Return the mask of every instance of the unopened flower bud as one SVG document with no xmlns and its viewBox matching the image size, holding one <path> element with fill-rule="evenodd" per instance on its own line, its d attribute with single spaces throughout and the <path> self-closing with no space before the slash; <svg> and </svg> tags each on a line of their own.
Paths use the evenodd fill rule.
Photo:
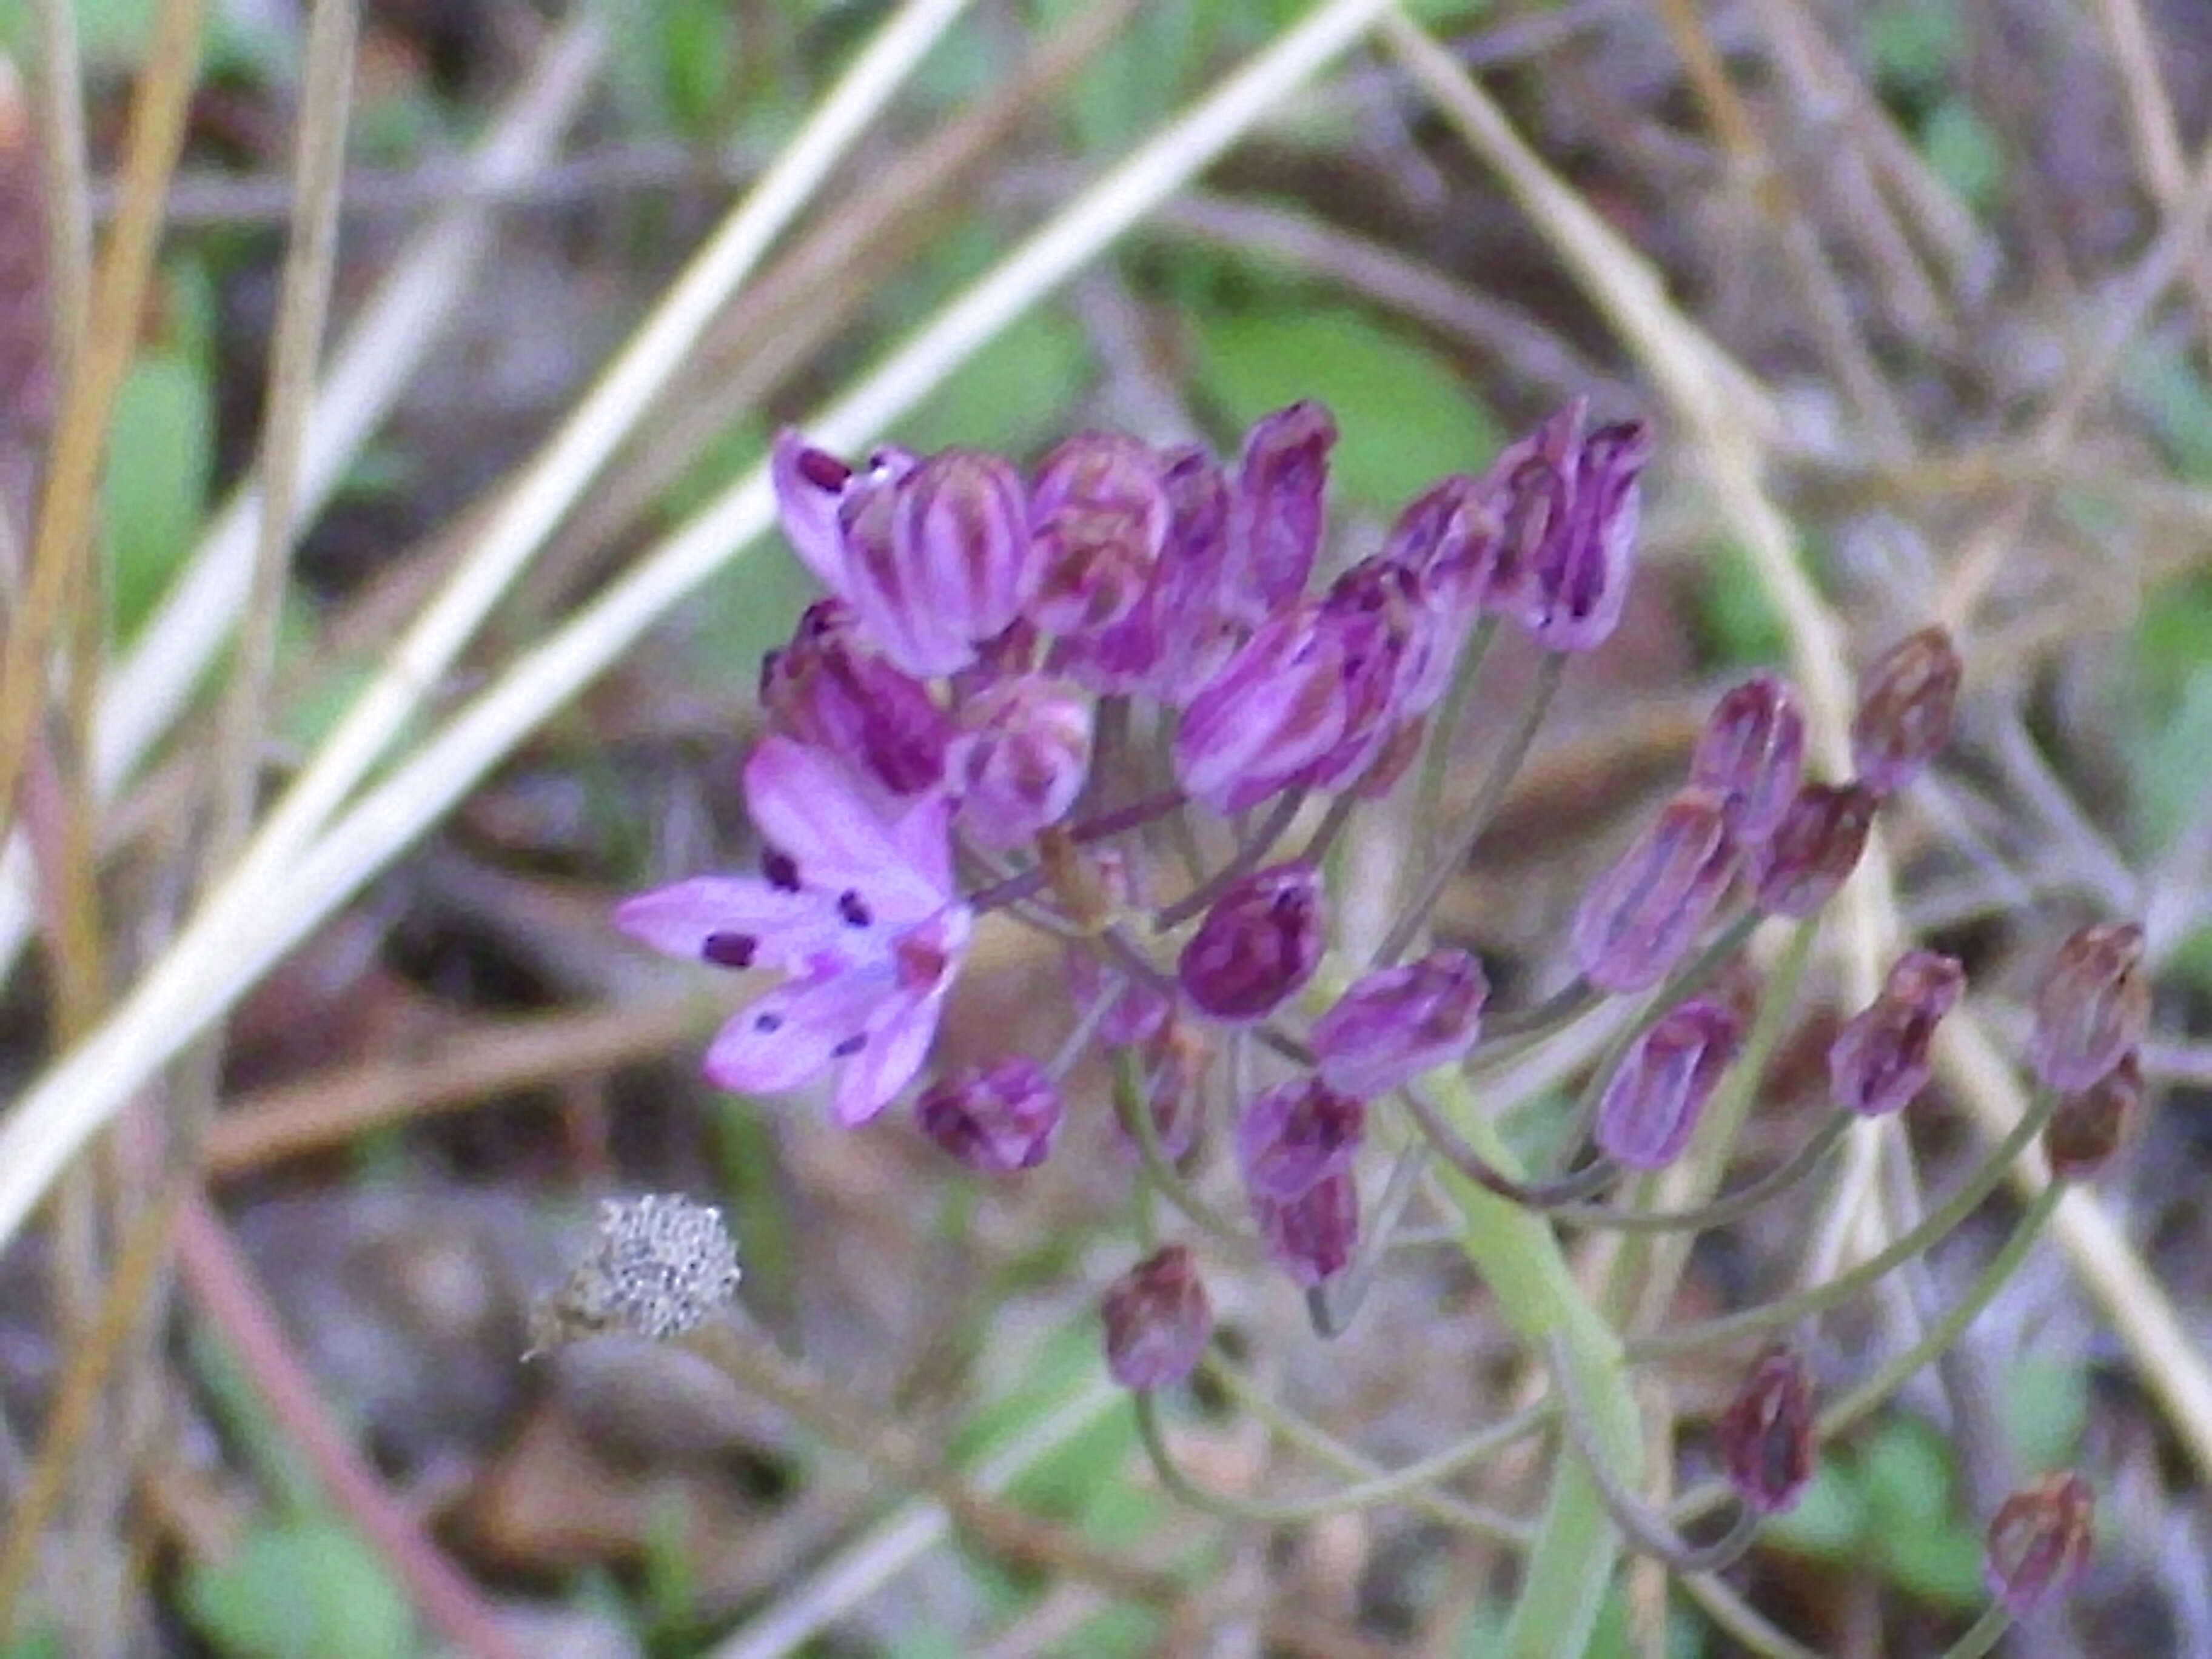
<svg viewBox="0 0 2212 1659">
<path fill-rule="evenodd" d="M 1021 846 L 1063 817 L 1073 806 L 1089 773 L 1091 743 L 1091 706 L 1090 698 L 1067 681 L 1024 675 L 996 682 L 959 705 L 958 730 L 946 760 L 950 781 L 959 799 L 959 823 L 978 845 L 996 849 Z"/>
<path fill-rule="evenodd" d="M 2144 934 L 2141 926 L 2131 922 L 2090 925 L 2077 931 L 2063 942 L 2037 991 L 2027 1053 L 2032 1067 L 2045 1086 L 2063 1093 L 2085 1089 L 2106 1074 L 2142 1042 L 2149 1023 L 2151 988 L 2143 967 Z"/>
<path fill-rule="evenodd" d="M 1501 529 L 1495 507 L 1474 477 L 1455 474 L 1431 487 L 1402 510 L 1386 538 L 1381 557 L 1416 572 L 1443 619 L 1446 632 L 1457 634 L 1484 605 L 1493 573 Z"/>
<path fill-rule="evenodd" d="M 1334 1091 L 1317 1078 L 1305 1078 L 1274 1086 L 1255 1096 L 1237 1121 L 1234 1141 L 1238 1166 L 1249 1192 L 1274 1200 L 1294 1199 L 1325 1178 L 1348 1168 L 1364 1135 L 1365 1109 L 1360 1099 Z"/>
<path fill-rule="evenodd" d="M 1171 507 L 1160 482 L 1158 458 L 1149 446 L 1123 434 L 1086 431 L 1057 446 L 1039 465 L 1030 497 L 1037 583 L 1030 613 L 1040 629 L 1058 635 L 1087 635 L 1114 626 L 1133 615 L 1146 595 L 1168 533 Z"/>
<path fill-rule="evenodd" d="M 1589 982 L 1605 991 L 1625 994 L 1648 989 L 1682 961 L 1692 946 L 1735 871 L 1737 858 L 1725 824 L 1726 798 L 1715 791 L 1693 786 L 1677 791 L 1624 854 L 1587 890 L 1572 921 L 1569 943 L 1576 963 Z"/>
<path fill-rule="evenodd" d="M 2131 1052 L 2097 1081 L 2061 1098 L 2043 1130 L 2042 1146 L 2054 1179 L 2085 1180 L 2097 1175 L 2126 1139 L 2141 1115 L 2146 1085 L 2138 1060 Z"/>
<path fill-rule="evenodd" d="M 1573 509 L 1574 488 L 1587 413 L 1587 399 L 1577 398 L 1541 422 L 1533 432 L 1503 448 L 1477 484 L 1477 498 L 1497 532 L 1481 551 L 1481 564 L 1465 574 L 1479 590 L 1478 603 L 1485 613 L 1520 617 L 1532 592 L 1536 570 L 1553 541 L 1568 533 Z"/>
<path fill-rule="evenodd" d="M 786 538 L 798 557 L 831 592 L 843 591 L 845 556 L 840 520 L 841 503 L 856 471 L 844 460 L 808 445 L 798 431 L 787 428 L 778 434 L 771 450 L 771 479 Z"/>
<path fill-rule="evenodd" d="M 942 782 L 951 724 L 920 682 L 890 665 L 861 639 L 848 605 L 832 598 L 807 607 L 788 646 L 769 653 L 763 661 L 759 696 L 766 729 L 844 761 L 865 783 L 892 798 L 912 797 Z"/>
<path fill-rule="evenodd" d="M 1646 1170 L 1663 1168 L 1681 1154 L 1709 1098 L 1741 1048 L 1741 1018 L 1728 1004 L 1697 997 L 1670 1008 L 1632 1045 L 1604 1090 L 1595 1121 L 1594 1138 L 1600 1150 L 1621 1166 Z"/>
<path fill-rule="evenodd" d="M 1224 1022 L 1244 1022 L 1261 1019 L 1303 987 L 1318 965 L 1323 945 L 1321 887 L 1312 866 L 1293 861 L 1255 872 L 1237 881 L 1208 909 L 1178 958 L 1178 980 L 1185 994 L 1201 1012 Z"/>
<path fill-rule="evenodd" d="M 1784 821 L 1796 794 L 1806 743 L 1805 719 L 1796 694 L 1788 682 L 1771 673 L 1759 672 L 1723 693 L 1709 718 L 1692 760 L 1691 781 L 1720 790 L 1728 799 L 1731 835 L 1747 848 L 1766 841 Z"/>
<path fill-rule="evenodd" d="M 1871 1004 L 1847 1022 L 1832 1044 L 1827 1056 L 1832 1092 L 1836 1103 L 1863 1116 L 1877 1116 L 1901 1110 L 1915 1098 L 1933 1074 L 1932 1044 L 1938 1024 L 1957 1001 L 1964 987 L 1963 969 L 1955 959 L 1930 950 L 1908 951 L 1891 969 L 1882 989 Z"/>
<path fill-rule="evenodd" d="M 1109 1285 L 1101 1302 L 1108 1371 L 1119 1384 L 1134 1390 L 1156 1389 L 1182 1382 L 1195 1370 L 1212 1333 L 1213 1317 L 1210 1301 L 1190 1250 L 1182 1245 L 1171 1243 L 1138 1263 Z"/>
<path fill-rule="evenodd" d="M 718 1209 L 673 1195 L 651 1194 L 636 1199 L 602 1200 L 592 1250 L 560 1288 L 532 1310 L 532 1353 L 594 1334 L 623 1333 L 659 1341 L 682 1335 L 725 1309 L 732 1302 L 740 1275 L 736 1251 Z"/>
<path fill-rule="evenodd" d="M 1986 1538 L 1984 1578 L 1993 1595 L 2016 1618 L 2027 1618 L 2068 1593 L 2085 1572 L 2094 1548 L 2094 1494 L 2087 1480 L 2069 1470 L 2049 1475 L 2004 1500 L 1993 1516 Z"/>
<path fill-rule="evenodd" d="M 1797 790 L 1767 838 L 1752 848 L 1748 860 L 1753 902 L 1764 913 L 1802 920 L 1815 915 L 1848 879 L 1862 857 L 1881 799 L 1874 792 L 1857 783 L 1838 786 L 1807 782 Z"/>
<path fill-rule="evenodd" d="M 1899 641 L 1869 667 L 1861 682 L 1859 703 L 1851 728 L 1852 758 L 1858 781 L 1882 796 L 1898 793 L 1921 772 L 1948 739 L 1964 669 L 1947 630 L 1932 625 Z"/>
<path fill-rule="evenodd" d="M 1328 453 L 1338 438 L 1334 421 L 1324 404 L 1306 399 L 1261 418 L 1247 434 L 1231 505 L 1230 528 L 1231 580 L 1224 596 L 1231 609 L 1256 623 L 1304 592 L 1313 567 L 1323 531 Z"/>
<path fill-rule="evenodd" d="M 1755 1364 L 1736 1396 L 1717 1423 L 1717 1432 L 1730 1486 L 1742 1504 L 1757 1516 L 1769 1516 L 1794 1508 L 1809 1483 L 1813 1471 L 1814 1418 L 1811 1378 L 1801 1357 L 1779 1345 L 1766 1351 Z"/>
<path fill-rule="evenodd" d="M 1357 980 L 1315 1023 L 1310 1036 L 1322 1078 L 1332 1088 L 1367 1099 L 1379 1096 L 1430 1070 L 1458 1061 L 1475 1043 L 1489 987 L 1480 963 L 1463 950 L 1439 949 L 1409 964 L 1376 970 Z"/>
<path fill-rule="evenodd" d="M 866 631 L 891 660 L 911 673 L 927 678 L 952 673 L 976 660 L 978 647 L 1013 623 L 1033 587 L 1026 499 L 1015 469 L 998 457 L 975 451 L 948 450 L 927 458 L 896 481 L 884 502 L 848 492 L 839 510 L 845 551 L 845 580 L 841 589 Z"/>
<path fill-rule="evenodd" d="M 1240 811 L 1281 790 L 1335 750 L 1348 734 L 1347 667 L 1340 629 L 1323 624 L 1317 605 L 1295 605 L 1272 617 L 1199 690 L 1183 712 L 1173 741 L 1176 778 L 1191 794 L 1219 811 Z"/>
<path fill-rule="evenodd" d="M 1357 1186 L 1348 1168 L 1324 1176 L 1295 1198 L 1277 1200 L 1254 1191 L 1249 1196 L 1254 1218 L 1270 1256 L 1301 1288 L 1314 1289 L 1344 1269 L 1351 1261 L 1359 1231 L 1359 1203 Z"/>
<path fill-rule="evenodd" d="M 985 1066 L 966 1066 L 937 1079 L 923 1090 L 915 1104 L 918 1124 L 930 1139 L 966 1167 L 984 1174 L 1006 1174 L 1036 1167 L 1044 1161 L 1061 1119 L 1062 1105 L 1059 1092 L 1040 1066 L 1027 1056 L 1008 1055 Z"/>
<path fill-rule="evenodd" d="M 1524 598 L 1522 619 L 1539 645 L 1550 651 L 1586 653 L 1603 644 L 1618 627 L 1630 580 L 1640 518 L 1640 475 L 1651 450 L 1648 428 L 1639 421 L 1601 425 L 1588 434 L 1577 454 L 1568 512 L 1540 544 Z"/>
</svg>

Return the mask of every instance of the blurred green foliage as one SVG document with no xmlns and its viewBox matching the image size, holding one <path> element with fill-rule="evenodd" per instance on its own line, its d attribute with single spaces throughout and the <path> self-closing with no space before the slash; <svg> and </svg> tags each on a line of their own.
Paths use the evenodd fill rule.
<svg viewBox="0 0 2212 1659">
<path fill-rule="evenodd" d="M 411 1607 L 352 1528 L 328 1515 L 311 1514 L 253 1524 L 228 1559 L 216 1565 L 187 1567 L 183 1583 L 183 1607 L 196 1629 L 225 1659 L 405 1659 L 422 1651 Z"/>
</svg>

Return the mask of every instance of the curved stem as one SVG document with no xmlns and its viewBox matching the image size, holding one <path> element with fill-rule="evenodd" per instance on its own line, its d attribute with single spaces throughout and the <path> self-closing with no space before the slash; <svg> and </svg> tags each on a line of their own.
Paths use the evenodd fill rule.
<svg viewBox="0 0 2212 1659">
<path fill-rule="evenodd" d="M 1566 1434 L 1598 1486 L 1616 1523 L 1637 1545 L 1674 1571 L 1686 1574 L 1717 1571 L 1741 1559 L 1757 1534 L 1759 1516 L 1741 1506 L 1724 1533 L 1706 1545 L 1693 1546 L 1680 1536 L 1668 1521 L 1637 1494 L 1621 1486 L 1592 1443 L 1591 1429 L 1560 1340 L 1554 1336 L 1550 1350 L 1553 1370 L 1564 1399 L 1564 1420 Z"/>
<path fill-rule="evenodd" d="M 1463 866 L 1476 841 L 1489 823 L 1528 754 L 1559 684 L 1568 658 L 1562 653 L 1548 653 L 1540 666 L 1534 690 L 1524 706 L 1520 720 L 1497 756 L 1473 802 L 1452 827 L 1411 901 L 1404 908 L 1376 954 L 1376 967 L 1395 963 L 1421 931 L 1454 875 Z"/>
<path fill-rule="evenodd" d="M 1144 1091 L 1139 1057 L 1126 1048 L 1115 1053 L 1113 1101 L 1117 1120 L 1136 1147 L 1148 1184 L 1208 1236 L 1249 1260 L 1252 1243 L 1198 1197 L 1167 1156 L 1159 1141 L 1157 1125 Z"/>
<path fill-rule="evenodd" d="M 1993 1601 L 1976 1621 L 1942 1656 L 1942 1659 L 1978 1659 L 1991 1651 L 2013 1623 L 2012 1615 L 2001 1602 Z"/>
<path fill-rule="evenodd" d="M 1617 1210 L 1598 1203 L 1562 1205 L 1551 1211 L 1554 1219 L 1568 1225 L 1631 1232 L 1702 1231 L 1729 1224 L 1758 1209 L 1803 1179 L 1820 1166 L 1849 1127 L 1850 1118 L 1839 1113 L 1782 1164 L 1736 1191 L 1705 1205 L 1670 1212 Z"/>
<path fill-rule="evenodd" d="M 1439 706 L 1429 734 L 1412 823 L 1419 827 L 1434 823 L 1441 812 L 1445 777 L 1449 772 L 1455 739 L 1466 713 L 1478 672 L 1498 634 L 1501 622 L 1496 616 L 1485 616 L 1475 625 L 1460 653 L 1446 693 Z"/>
<path fill-rule="evenodd" d="M 1629 1343 L 1631 1363 L 1678 1356 L 1817 1315 L 1867 1288 L 1948 1234 L 2004 1180 L 2012 1164 L 2041 1130 L 2055 1103 L 2045 1092 L 1982 1166 L 1951 1197 L 1881 1251 L 1817 1286 L 1757 1308 Z"/>
<path fill-rule="evenodd" d="M 1588 1199 L 1618 1178 L 1619 1169 L 1605 1159 L 1552 1182 L 1531 1182 L 1510 1177 L 1467 1142 L 1422 1095 L 1419 1081 L 1400 1091 L 1402 1097 L 1431 1148 L 1458 1174 L 1498 1197 L 1533 1210 L 1545 1211 Z"/>
<path fill-rule="evenodd" d="M 1310 1322 L 1316 1334 L 1326 1340 L 1342 1336 L 1364 1300 L 1396 1232 L 1397 1225 L 1417 1186 L 1427 1160 L 1428 1149 L 1417 1142 L 1401 1150 L 1358 1256 L 1345 1272 L 1305 1292 Z"/>
<path fill-rule="evenodd" d="M 1272 1524 L 1299 1522 L 1390 1503 L 1419 1504 L 1455 1525 L 1508 1544 L 1526 1544 L 1528 1528 L 1512 1518 L 1452 1499 L 1433 1504 L 1441 1495 L 1431 1491 L 1425 1480 L 1409 1480 L 1401 1474 L 1385 1474 L 1310 1498 L 1287 1499 L 1247 1498 L 1221 1492 L 1202 1485 L 1176 1462 L 1161 1425 L 1155 1391 L 1137 1391 L 1133 1400 L 1140 1440 L 1164 1487 L 1193 1507 L 1224 1518 Z"/>
<path fill-rule="evenodd" d="M 1166 932 L 1201 913 L 1237 881 L 1259 866 L 1296 818 L 1310 793 L 1304 787 L 1292 787 L 1279 794 L 1266 817 L 1243 838 L 1235 852 L 1218 871 L 1181 899 L 1160 911 L 1152 922 L 1154 933 Z"/>
</svg>

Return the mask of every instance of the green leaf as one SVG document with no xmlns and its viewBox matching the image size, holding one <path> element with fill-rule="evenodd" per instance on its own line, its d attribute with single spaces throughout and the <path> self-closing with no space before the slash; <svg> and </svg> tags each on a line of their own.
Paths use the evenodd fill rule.
<svg viewBox="0 0 2212 1659">
<path fill-rule="evenodd" d="M 1712 667 L 1717 670 L 1747 668 L 1784 660 L 1790 645 L 1788 632 L 1743 550 L 1731 542 L 1716 547 L 1706 562 L 1698 589 L 1699 632 Z"/>
<path fill-rule="evenodd" d="M 1820 1559 L 1839 1559 L 1857 1548 L 1868 1526 L 1868 1505 L 1857 1475 L 1844 1461 L 1832 1454 L 1822 1456 L 1813 1479 L 1796 1506 L 1766 1522 L 1760 1537 L 1787 1549 Z"/>
<path fill-rule="evenodd" d="M 1480 471 L 1503 445 L 1497 419 L 1445 363 L 1414 337 L 1399 334 L 1364 313 L 1342 307 L 1321 307 L 1201 313 L 1194 319 L 1200 389 L 1240 428 L 1299 398 L 1317 398 L 1332 409 L 1342 435 L 1331 462 L 1332 485 L 1342 498 L 1372 513 L 1389 514 L 1449 472 Z"/>
<path fill-rule="evenodd" d="M 215 416 L 211 385 L 200 365 L 176 354 L 149 353 L 134 363 L 118 396 L 100 496 L 107 539 L 111 619 L 117 638 L 127 639 L 136 631 L 191 551 L 204 518 L 212 473 Z"/>
<path fill-rule="evenodd" d="M 2087 1373 L 2078 1362 L 2049 1358 L 2023 1359 L 2009 1368 L 1998 1397 L 1999 1413 L 2008 1443 L 2026 1473 L 2032 1475 L 2053 1472 L 2070 1464 L 2087 1421 L 2088 1401 Z"/>
<path fill-rule="evenodd" d="M 221 1651 L 237 1659 L 404 1659 L 420 1651 L 408 1601 L 353 1529 L 331 1516 L 304 1516 L 292 1521 L 259 1525 L 248 1532 L 228 1559 L 212 1566 L 191 1565 L 185 1574 L 183 1605 L 193 1626 Z"/>
</svg>

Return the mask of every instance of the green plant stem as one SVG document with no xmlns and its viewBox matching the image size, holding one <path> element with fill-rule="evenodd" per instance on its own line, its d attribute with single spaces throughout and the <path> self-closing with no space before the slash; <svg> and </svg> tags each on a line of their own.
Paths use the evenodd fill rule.
<svg viewBox="0 0 2212 1659">
<path fill-rule="evenodd" d="M 1181 1467 L 1167 1442 L 1155 1391 L 1138 1391 L 1133 1401 L 1140 1438 L 1163 1486 L 1192 1507 L 1223 1518 L 1278 1525 L 1303 1522 L 1390 1503 L 1402 1503 L 1444 1522 L 1510 1545 L 1526 1545 L 1528 1527 L 1510 1517 L 1449 1498 L 1434 1490 L 1431 1477 L 1418 1467 L 1376 1475 L 1329 1492 L 1297 1499 L 1248 1498 L 1218 1492 L 1202 1485 Z M 1486 1450 L 1495 1450 L 1518 1436 L 1492 1433 L 1482 1436 Z M 1298 1443 L 1310 1449 L 1316 1430 Z M 1330 1441 L 1331 1449 L 1350 1453 Z"/>
<path fill-rule="evenodd" d="M 2012 1616 L 2001 1602 L 1992 1602 L 1977 1620 L 1944 1654 L 1943 1659 L 1978 1659 L 1991 1651 L 2013 1623 Z"/>
<path fill-rule="evenodd" d="M 1642 1488 L 1644 1451 L 1640 1416 L 1628 1381 L 1621 1340 L 1584 1296 L 1548 1221 L 1446 1165 L 1440 1176 L 1467 1223 L 1462 1249 L 1490 1287 L 1505 1322 L 1532 1353 L 1556 1349 L 1589 1419 L 1590 1451 L 1624 1491 Z M 1581 1458 L 1564 1458 L 1556 1463 L 1550 1495 L 1524 1562 L 1519 1595 L 1498 1650 L 1501 1659 L 1581 1659 L 1615 1571 L 1622 1538 L 1588 1464 Z M 1488 1164 L 1513 1177 L 1520 1174 L 1516 1161 L 1491 1122 L 1478 1111 L 1471 1089 L 1455 1067 L 1442 1067 L 1421 1080 L 1466 1140 Z"/>
<path fill-rule="evenodd" d="M 1117 1118 L 1136 1147 L 1148 1185 L 1212 1238 L 1245 1256 L 1249 1255 L 1249 1241 L 1195 1194 L 1169 1159 L 1158 1139 L 1158 1127 L 1145 1095 L 1140 1059 L 1134 1050 L 1125 1048 L 1115 1052 L 1113 1098 Z"/>
<path fill-rule="evenodd" d="M 2054 1102 L 2047 1093 L 1960 1189 L 1881 1251 L 1818 1285 L 1787 1297 L 1735 1314 L 1636 1340 L 1630 1345 L 1630 1356 L 1636 1363 L 1680 1356 L 1814 1316 L 1850 1298 L 1945 1237 L 2006 1178 L 2012 1164 L 2041 1131 Z"/>
<path fill-rule="evenodd" d="M 1431 722 L 1411 823 L 1423 827 L 1435 823 L 1440 815 L 1445 783 L 1457 734 L 1462 724 L 1480 668 L 1499 630 L 1499 618 L 1485 616 L 1474 627 L 1461 650 L 1444 696 Z M 1433 854 L 1439 850 L 1431 846 L 1422 850 Z"/>
<path fill-rule="evenodd" d="M 1421 882 L 1375 955 L 1375 966 L 1394 964 L 1418 938 L 1452 878 L 1464 865 L 1475 843 L 1490 822 L 1528 755 L 1559 685 L 1568 659 L 1564 653 L 1547 653 L 1538 670 L 1535 686 L 1525 702 L 1520 720 L 1507 738 L 1473 801 L 1444 836 L 1441 847 Z"/>
</svg>

